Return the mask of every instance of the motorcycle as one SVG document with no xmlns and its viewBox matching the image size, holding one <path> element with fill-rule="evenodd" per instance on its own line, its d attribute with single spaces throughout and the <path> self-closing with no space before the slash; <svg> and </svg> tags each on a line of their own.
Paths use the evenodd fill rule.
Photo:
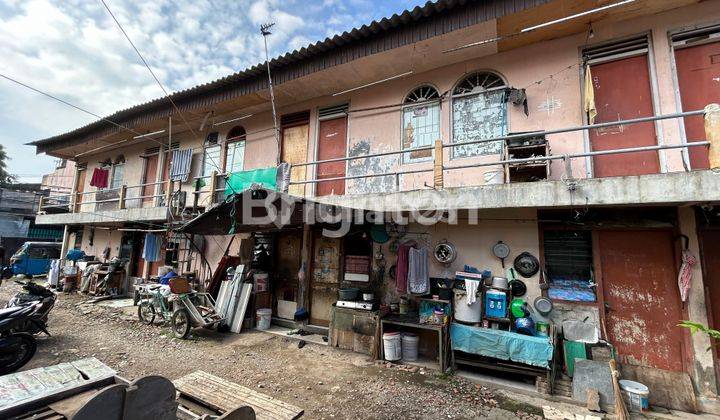
<svg viewBox="0 0 720 420">
<path fill-rule="evenodd" d="M 23 306 L 14 306 L 0 310 L 0 375 L 2 375 L 16 371 L 27 363 L 34 355 L 37 349 L 37 342 L 33 335 L 20 329 L 25 327 L 30 324 L 49 335 L 44 323 L 40 318 L 40 311 L 43 304 L 41 302 Z"/>
<path fill-rule="evenodd" d="M 15 280 L 15 282 L 23 287 L 23 291 L 16 293 L 8 302 L 4 308 L 9 308 L 23 306 L 38 303 L 40 304 L 35 315 L 30 319 L 25 320 L 24 322 L 16 325 L 17 332 L 26 332 L 34 335 L 45 331 L 45 325 L 47 324 L 49 313 L 54 306 L 57 298 L 54 292 L 40 285 L 27 281 L 27 282 Z"/>
</svg>

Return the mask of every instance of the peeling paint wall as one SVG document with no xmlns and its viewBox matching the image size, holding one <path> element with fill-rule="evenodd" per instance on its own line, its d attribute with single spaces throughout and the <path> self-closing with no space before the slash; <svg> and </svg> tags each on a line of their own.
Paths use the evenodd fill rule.
<svg viewBox="0 0 720 420">
<path fill-rule="evenodd" d="M 367 174 L 377 174 L 393 172 L 398 167 L 399 161 L 399 155 L 391 155 L 354 160 L 350 161 L 347 167 L 348 176 L 362 175 Z M 364 194 L 390 192 L 398 191 L 395 176 L 380 176 L 376 177 L 362 178 L 348 181 L 347 186 L 347 194 Z M 361 156 L 373 153 L 380 153 L 390 151 L 387 146 L 380 144 L 378 148 L 373 148 L 374 142 L 372 138 L 352 140 L 348 156 Z"/>
</svg>

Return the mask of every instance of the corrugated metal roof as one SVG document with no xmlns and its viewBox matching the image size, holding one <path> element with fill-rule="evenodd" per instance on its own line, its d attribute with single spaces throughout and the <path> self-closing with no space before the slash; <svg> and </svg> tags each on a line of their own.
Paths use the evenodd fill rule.
<svg viewBox="0 0 720 420">
<path fill-rule="evenodd" d="M 279 84 L 359 58 L 413 43 L 545 3 L 551 0 L 437 0 L 371 23 L 274 58 L 270 62 L 274 83 Z M 182 112 L 224 101 L 268 88 L 264 62 L 247 69 L 213 81 L 173 93 L 171 97 Z M 38 153 L 55 150 L 89 140 L 94 137 L 112 134 L 121 129 L 100 120 L 66 133 L 28 143 L 35 146 Z M 105 118 L 120 124 L 132 127 L 171 115 L 174 110 L 167 98 L 162 97 L 117 112 Z"/>
</svg>

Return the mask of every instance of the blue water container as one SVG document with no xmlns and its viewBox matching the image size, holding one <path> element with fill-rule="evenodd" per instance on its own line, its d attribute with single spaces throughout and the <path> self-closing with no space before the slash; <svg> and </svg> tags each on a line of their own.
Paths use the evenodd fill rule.
<svg viewBox="0 0 720 420">
<path fill-rule="evenodd" d="M 490 289 L 486 292 L 485 297 L 485 313 L 487 317 L 498 318 L 503 318 L 507 317 L 507 304 L 506 293 L 502 291 Z"/>
</svg>

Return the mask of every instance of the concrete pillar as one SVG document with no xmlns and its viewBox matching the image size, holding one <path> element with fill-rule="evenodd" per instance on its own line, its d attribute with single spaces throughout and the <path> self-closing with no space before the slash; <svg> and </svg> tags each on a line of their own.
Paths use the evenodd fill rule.
<svg viewBox="0 0 720 420">
<path fill-rule="evenodd" d="M 66 224 L 63 229 L 63 237 L 61 246 L 60 257 L 60 265 L 61 267 L 65 265 L 65 257 L 68 251 L 69 228 L 70 227 Z"/>
<path fill-rule="evenodd" d="M 309 308 L 310 293 L 309 292 L 310 279 L 311 273 L 309 269 L 312 256 L 312 232 L 310 224 L 304 224 L 303 231 L 301 257 L 301 272 L 299 278 L 298 287 L 297 302 L 298 308 Z"/>
<path fill-rule="evenodd" d="M 699 260 L 692 270 L 692 280 L 687 302 L 688 316 L 690 321 L 708 325 L 708 318 L 702 268 L 700 257 L 700 250 L 697 232 L 695 214 L 692 207 L 679 207 L 678 214 L 680 233 L 689 237 L 688 250 Z M 698 333 L 692 336 L 692 351 L 694 361 L 692 371 L 693 380 L 700 396 L 711 397 L 717 395 L 717 386 L 712 352 L 708 351 L 710 340 L 706 335 Z"/>
<path fill-rule="evenodd" d="M 434 175 L 434 189 L 441 189 L 444 187 L 443 172 L 443 150 L 442 140 L 435 140 L 434 159 L 434 165 L 433 169 Z"/>
</svg>

